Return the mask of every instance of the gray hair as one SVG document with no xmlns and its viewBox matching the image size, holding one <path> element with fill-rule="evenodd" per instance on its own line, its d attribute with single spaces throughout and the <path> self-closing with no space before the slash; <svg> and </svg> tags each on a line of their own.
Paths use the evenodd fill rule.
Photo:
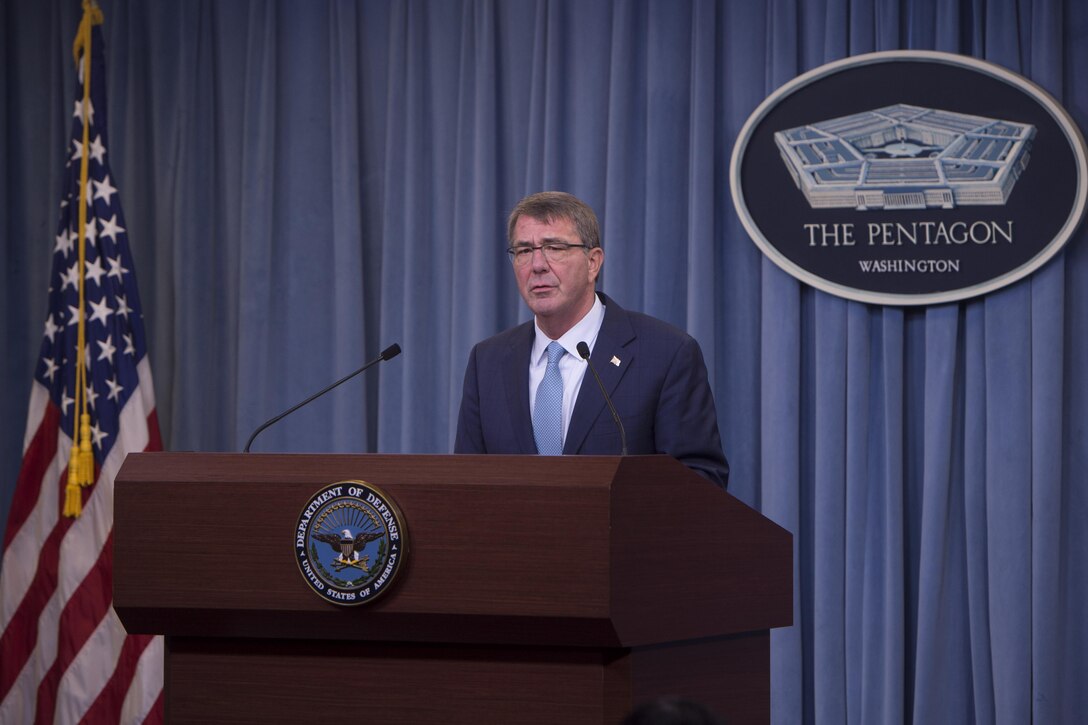
<svg viewBox="0 0 1088 725">
<path fill-rule="evenodd" d="M 522 199 L 513 209 L 508 219 L 508 241 L 513 245 L 516 224 L 521 216 L 548 223 L 564 219 L 572 222 L 582 243 L 589 249 L 601 247 L 599 225 L 596 215 L 590 206 L 576 197 L 566 192 L 547 191 L 533 194 Z"/>
</svg>

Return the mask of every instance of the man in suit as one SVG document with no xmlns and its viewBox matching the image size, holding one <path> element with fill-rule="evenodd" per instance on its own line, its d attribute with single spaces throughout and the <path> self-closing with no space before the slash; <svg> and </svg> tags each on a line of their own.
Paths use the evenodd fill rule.
<svg viewBox="0 0 1088 725">
<path fill-rule="evenodd" d="M 594 287 L 604 261 L 597 219 L 591 208 L 571 194 L 544 191 L 525 198 L 513 209 L 508 222 L 509 250 L 519 291 L 536 318 L 475 345 L 467 365 L 455 444 L 456 453 L 561 454 L 613 455 L 621 452 L 620 432 L 594 379 L 584 380 L 587 365 L 576 350 L 580 341 L 588 344 L 592 361 L 624 424 L 629 454 L 667 453 L 724 488 L 728 483 L 728 466 L 721 447 L 714 402 L 699 344 L 683 331 L 649 316 L 625 310 Z"/>
</svg>

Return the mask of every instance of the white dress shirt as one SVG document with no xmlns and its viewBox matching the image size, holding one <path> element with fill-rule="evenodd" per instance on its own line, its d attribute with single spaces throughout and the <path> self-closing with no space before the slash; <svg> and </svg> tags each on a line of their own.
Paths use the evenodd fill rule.
<svg viewBox="0 0 1088 725">
<path fill-rule="evenodd" d="M 560 359 L 559 367 L 563 382 L 563 423 L 562 434 L 565 441 L 575 402 L 588 365 L 577 352 L 578 342 L 586 342 L 592 352 L 599 331 L 603 323 L 605 308 L 599 297 L 595 293 L 594 303 L 589 312 L 569 330 L 557 340 L 568 353 Z M 547 366 L 547 347 L 552 341 L 534 321 L 536 333 L 530 357 L 529 374 L 530 419 L 535 409 L 536 391 L 542 380 Z"/>
</svg>

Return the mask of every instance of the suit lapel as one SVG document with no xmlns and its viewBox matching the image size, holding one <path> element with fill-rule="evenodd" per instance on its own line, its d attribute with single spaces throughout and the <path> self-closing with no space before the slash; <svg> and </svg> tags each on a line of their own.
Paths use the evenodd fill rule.
<svg viewBox="0 0 1088 725">
<path fill-rule="evenodd" d="M 605 317 L 594 345 L 591 360 L 601 379 L 603 385 L 611 398 L 635 356 L 635 334 L 625 311 L 614 302 L 602 294 L 605 305 Z M 601 414 L 610 415 L 606 410 L 607 406 L 591 371 L 587 369 L 573 411 L 564 446 L 564 454 L 574 454 L 579 452 L 593 424 Z"/>
<path fill-rule="evenodd" d="M 529 362 L 535 330 L 531 322 L 518 329 L 512 344 L 507 348 L 502 368 L 503 372 L 503 382 L 507 398 L 510 402 L 509 408 L 511 417 L 512 431 L 520 453 L 534 455 L 537 451 L 532 426 L 528 395 L 529 385 Z"/>
</svg>

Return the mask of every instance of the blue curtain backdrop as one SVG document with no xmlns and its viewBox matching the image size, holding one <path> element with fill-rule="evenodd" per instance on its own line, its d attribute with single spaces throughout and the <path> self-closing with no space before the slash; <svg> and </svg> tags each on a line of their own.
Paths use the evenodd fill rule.
<svg viewBox="0 0 1088 725">
<path fill-rule="evenodd" d="M 827 61 L 874 50 L 933 49 L 983 57 L 1029 77 L 1063 102 L 1083 129 L 1088 119 L 1088 4 L 1073 0 L 787 0 L 751 1 L 435 0 L 100 2 L 105 12 L 112 167 L 125 205 L 148 326 L 159 413 L 168 449 L 237 451 L 255 425 L 399 341 L 405 354 L 264 433 L 254 450 L 446 452 L 451 446 L 464 363 L 472 343 L 526 318 L 503 251 L 505 213 L 524 193 L 558 187 L 587 199 L 601 215 L 607 257 L 602 287 L 621 303 L 684 326 L 703 342 L 736 494 L 796 535 L 795 626 L 773 633 L 773 719 L 780 723 L 1075 723 L 1088 711 L 1088 487 L 1088 242 L 1082 229 L 1059 256 L 1030 278 L 979 299 L 916 310 L 845 302 L 797 283 L 759 255 L 732 210 L 726 178 L 733 141 L 750 111 L 779 84 Z M 0 0 L 0 191 L 1 295 L 0 512 L 4 517 L 17 474 L 32 370 L 40 343 L 73 79 L 70 47 L 80 12 L 77 0 Z"/>
</svg>

